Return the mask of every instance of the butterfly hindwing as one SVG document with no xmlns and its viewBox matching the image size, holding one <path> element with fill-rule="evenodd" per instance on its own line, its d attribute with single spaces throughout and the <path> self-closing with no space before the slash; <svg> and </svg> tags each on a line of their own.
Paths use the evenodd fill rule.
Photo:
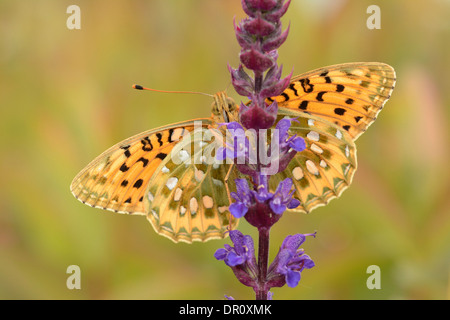
<svg viewBox="0 0 450 320">
<path fill-rule="evenodd" d="M 391 94 L 395 84 L 395 73 L 393 68 L 386 64 L 373 62 L 371 63 L 349 63 L 330 66 L 318 69 L 292 78 L 289 86 L 280 96 L 269 98 L 269 101 L 277 100 L 279 107 L 308 113 L 325 119 L 347 131 L 354 141 L 373 123 Z"/>
<path fill-rule="evenodd" d="M 149 185 L 148 195 L 150 200 L 148 210 L 148 218 L 156 232 L 178 242 L 205 241 L 211 239 L 224 238 L 227 232 L 237 226 L 237 219 L 232 218 L 228 210 L 230 203 L 225 178 L 229 172 L 229 180 L 233 182 L 237 175 L 234 167 L 230 172 L 230 165 L 225 163 L 221 164 L 215 162 L 215 151 L 217 147 L 214 142 L 215 138 L 210 136 L 210 128 L 203 127 L 197 132 L 192 132 L 189 138 L 179 142 L 172 151 L 171 157 L 167 157 L 162 163 L 162 168 L 152 176 Z M 232 192 L 234 184 L 230 184 Z M 209 135 L 208 139 L 203 138 Z"/>
<path fill-rule="evenodd" d="M 296 154 L 285 170 L 271 177 L 270 184 L 271 190 L 275 190 L 280 181 L 290 177 L 294 185 L 294 197 L 300 200 L 300 206 L 292 211 L 309 212 L 316 207 L 327 204 L 330 200 L 339 196 L 348 186 L 351 182 L 357 166 L 356 153 L 356 146 L 347 132 L 324 119 L 303 113 L 300 117 L 297 113 L 288 110 L 279 110 L 279 118 L 283 117 L 296 118 L 297 122 L 292 122 L 289 134 L 304 137 L 306 146 L 305 150 Z"/>
</svg>

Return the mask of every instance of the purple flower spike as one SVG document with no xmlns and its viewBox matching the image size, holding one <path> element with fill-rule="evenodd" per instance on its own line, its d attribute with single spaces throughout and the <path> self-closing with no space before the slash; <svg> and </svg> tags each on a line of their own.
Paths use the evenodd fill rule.
<svg viewBox="0 0 450 320">
<path fill-rule="evenodd" d="M 278 68 L 276 61 L 278 57 L 277 49 L 286 39 L 290 28 L 282 32 L 280 17 L 287 11 L 290 1 L 276 0 L 242 0 L 242 6 L 248 17 L 235 26 L 236 37 L 242 49 L 239 56 L 242 64 L 238 69 L 229 68 L 232 76 L 232 83 L 236 91 L 241 95 L 252 98 L 251 104 L 240 109 L 240 122 L 248 129 L 266 129 L 272 127 L 276 120 L 278 108 L 276 104 L 267 105 L 265 99 L 281 94 L 289 84 L 292 73 L 282 79 L 281 74 L 282 68 Z M 255 79 L 251 79 L 242 69 L 242 65 L 253 71 Z"/>
<path fill-rule="evenodd" d="M 268 266 L 270 228 L 280 219 L 285 211 L 299 206 L 301 202 L 293 197 L 295 192 L 293 180 L 287 178 L 280 182 L 275 191 L 269 188 L 270 177 L 285 170 L 297 153 L 303 151 L 306 147 L 305 141 L 302 137 L 290 134 L 294 119 L 285 118 L 278 121 L 278 104 L 276 99 L 268 99 L 281 95 L 290 84 L 292 72 L 283 78 L 282 74 L 283 68 L 277 64 L 278 49 L 286 40 L 290 27 L 283 31 L 280 19 L 288 9 L 291 0 L 241 0 L 243 9 L 248 17 L 234 25 L 237 40 L 241 48 L 239 56 L 241 64 L 235 69 L 228 66 L 232 84 L 238 94 L 246 97 L 250 102 L 245 104 L 241 102 L 239 110 L 239 122 L 226 123 L 227 131 L 225 142 L 215 153 L 218 160 L 231 159 L 240 173 L 250 177 L 243 179 L 235 179 L 236 191 L 230 193 L 235 202 L 230 204 L 229 211 L 236 218 L 245 218 L 250 224 L 258 229 L 259 239 L 257 265 L 252 238 L 234 230 L 229 232 L 233 246 L 225 244 L 223 248 L 217 250 L 214 255 L 219 260 L 223 260 L 233 271 L 240 282 L 253 288 L 258 300 L 273 299 L 269 288 L 285 286 L 294 287 L 298 285 L 303 270 L 314 267 L 314 262 L 299 248 L 307 236 L 315 236 L 315 234 L 300 234 L 289 236 L 284 240 L 274 261 Z"/>
</svg>

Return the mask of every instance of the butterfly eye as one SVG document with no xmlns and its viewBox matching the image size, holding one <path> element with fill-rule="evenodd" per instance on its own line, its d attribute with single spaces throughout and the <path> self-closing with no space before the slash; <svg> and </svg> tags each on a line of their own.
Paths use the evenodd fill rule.
<svg viewBox="0 0 450 320">
<path fill-rule="evenodd" d="M 220 112 L 218 107 L 217 104 L 213 103 L 211 107 L 212 113 L 215 115 L 220 115 Z"/>
<path fill-rule="evenodd" d="M 237 110 L 237 106 L 235 102 L 230 98 L 228 98 L 227 101 L 227 106 L 229 111 L 232 112 L 236 111 Z"/>
</svg>

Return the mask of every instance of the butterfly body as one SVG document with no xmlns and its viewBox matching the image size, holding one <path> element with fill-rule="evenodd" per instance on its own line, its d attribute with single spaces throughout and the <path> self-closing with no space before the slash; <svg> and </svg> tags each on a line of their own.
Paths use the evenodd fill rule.
<svg viewBox="0 0 450 320">
<path fill-rule="evenodd" d="M 101 154 L 76 176 L 71 185 L 71 191 L 78 200 L 90 206 L 121 213 L 146 215 L 156 232 L 176 242 L 204 241 L 226 237 L 226 231 L 235 228 L 238 221 L 232 217 L 228 210 L 230 199 L 228 192 L 235 189 L 233 181 L 239 174 L 234 166 L 226 163 L 219 165 L 210 160 L 215 157 L 214 144 L 218 138 L 213 131 L 218 130 L 225 134 L 222 123 L 238 121 L 238 105 L 222 91 L 214 95 L 211 118 L 197 119 L 170 125 L 147 131 L 122 141 Z M 279 107 L 278 118 L 289 117 L 298 119 L 289 132 L 304 138 L 307 148 L 295 156 L 286 169 L 271 178 L 270 187 L 274 190 L 280 181 L 287 177 L 294 181 L 295 195 L 302 203 L 295 211 L 306 213 L 340 195 L 351 182 L 357 166 L 355 141 L 373 122 L 392 92 L 395 82 L 395 73 L 392 67 L 381 63 L 349 63 L 318 69 L 293 78 L 288 88 L 279 96 L 266 99 L 268 103 L 277 100 Z"/>
</svg>

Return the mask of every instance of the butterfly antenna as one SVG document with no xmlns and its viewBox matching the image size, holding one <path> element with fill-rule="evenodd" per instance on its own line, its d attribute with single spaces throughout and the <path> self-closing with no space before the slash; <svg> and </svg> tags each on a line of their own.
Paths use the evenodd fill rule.
<svg viewBox="0 0 450 320">
<path fill-rule="evenodd" d="M 179 93 L 198 94 L 207 96 L 212 97 L 213 97 L 213 95 L 201 92 L 183 91 L 176 91 L 160 90 L 148 88 L 144 87 L 140 85 L 135 84 L 132 86 L 134 89 L 141 90 L 145 90 L 157 92 L 164 93 Z"/>
</svg>

